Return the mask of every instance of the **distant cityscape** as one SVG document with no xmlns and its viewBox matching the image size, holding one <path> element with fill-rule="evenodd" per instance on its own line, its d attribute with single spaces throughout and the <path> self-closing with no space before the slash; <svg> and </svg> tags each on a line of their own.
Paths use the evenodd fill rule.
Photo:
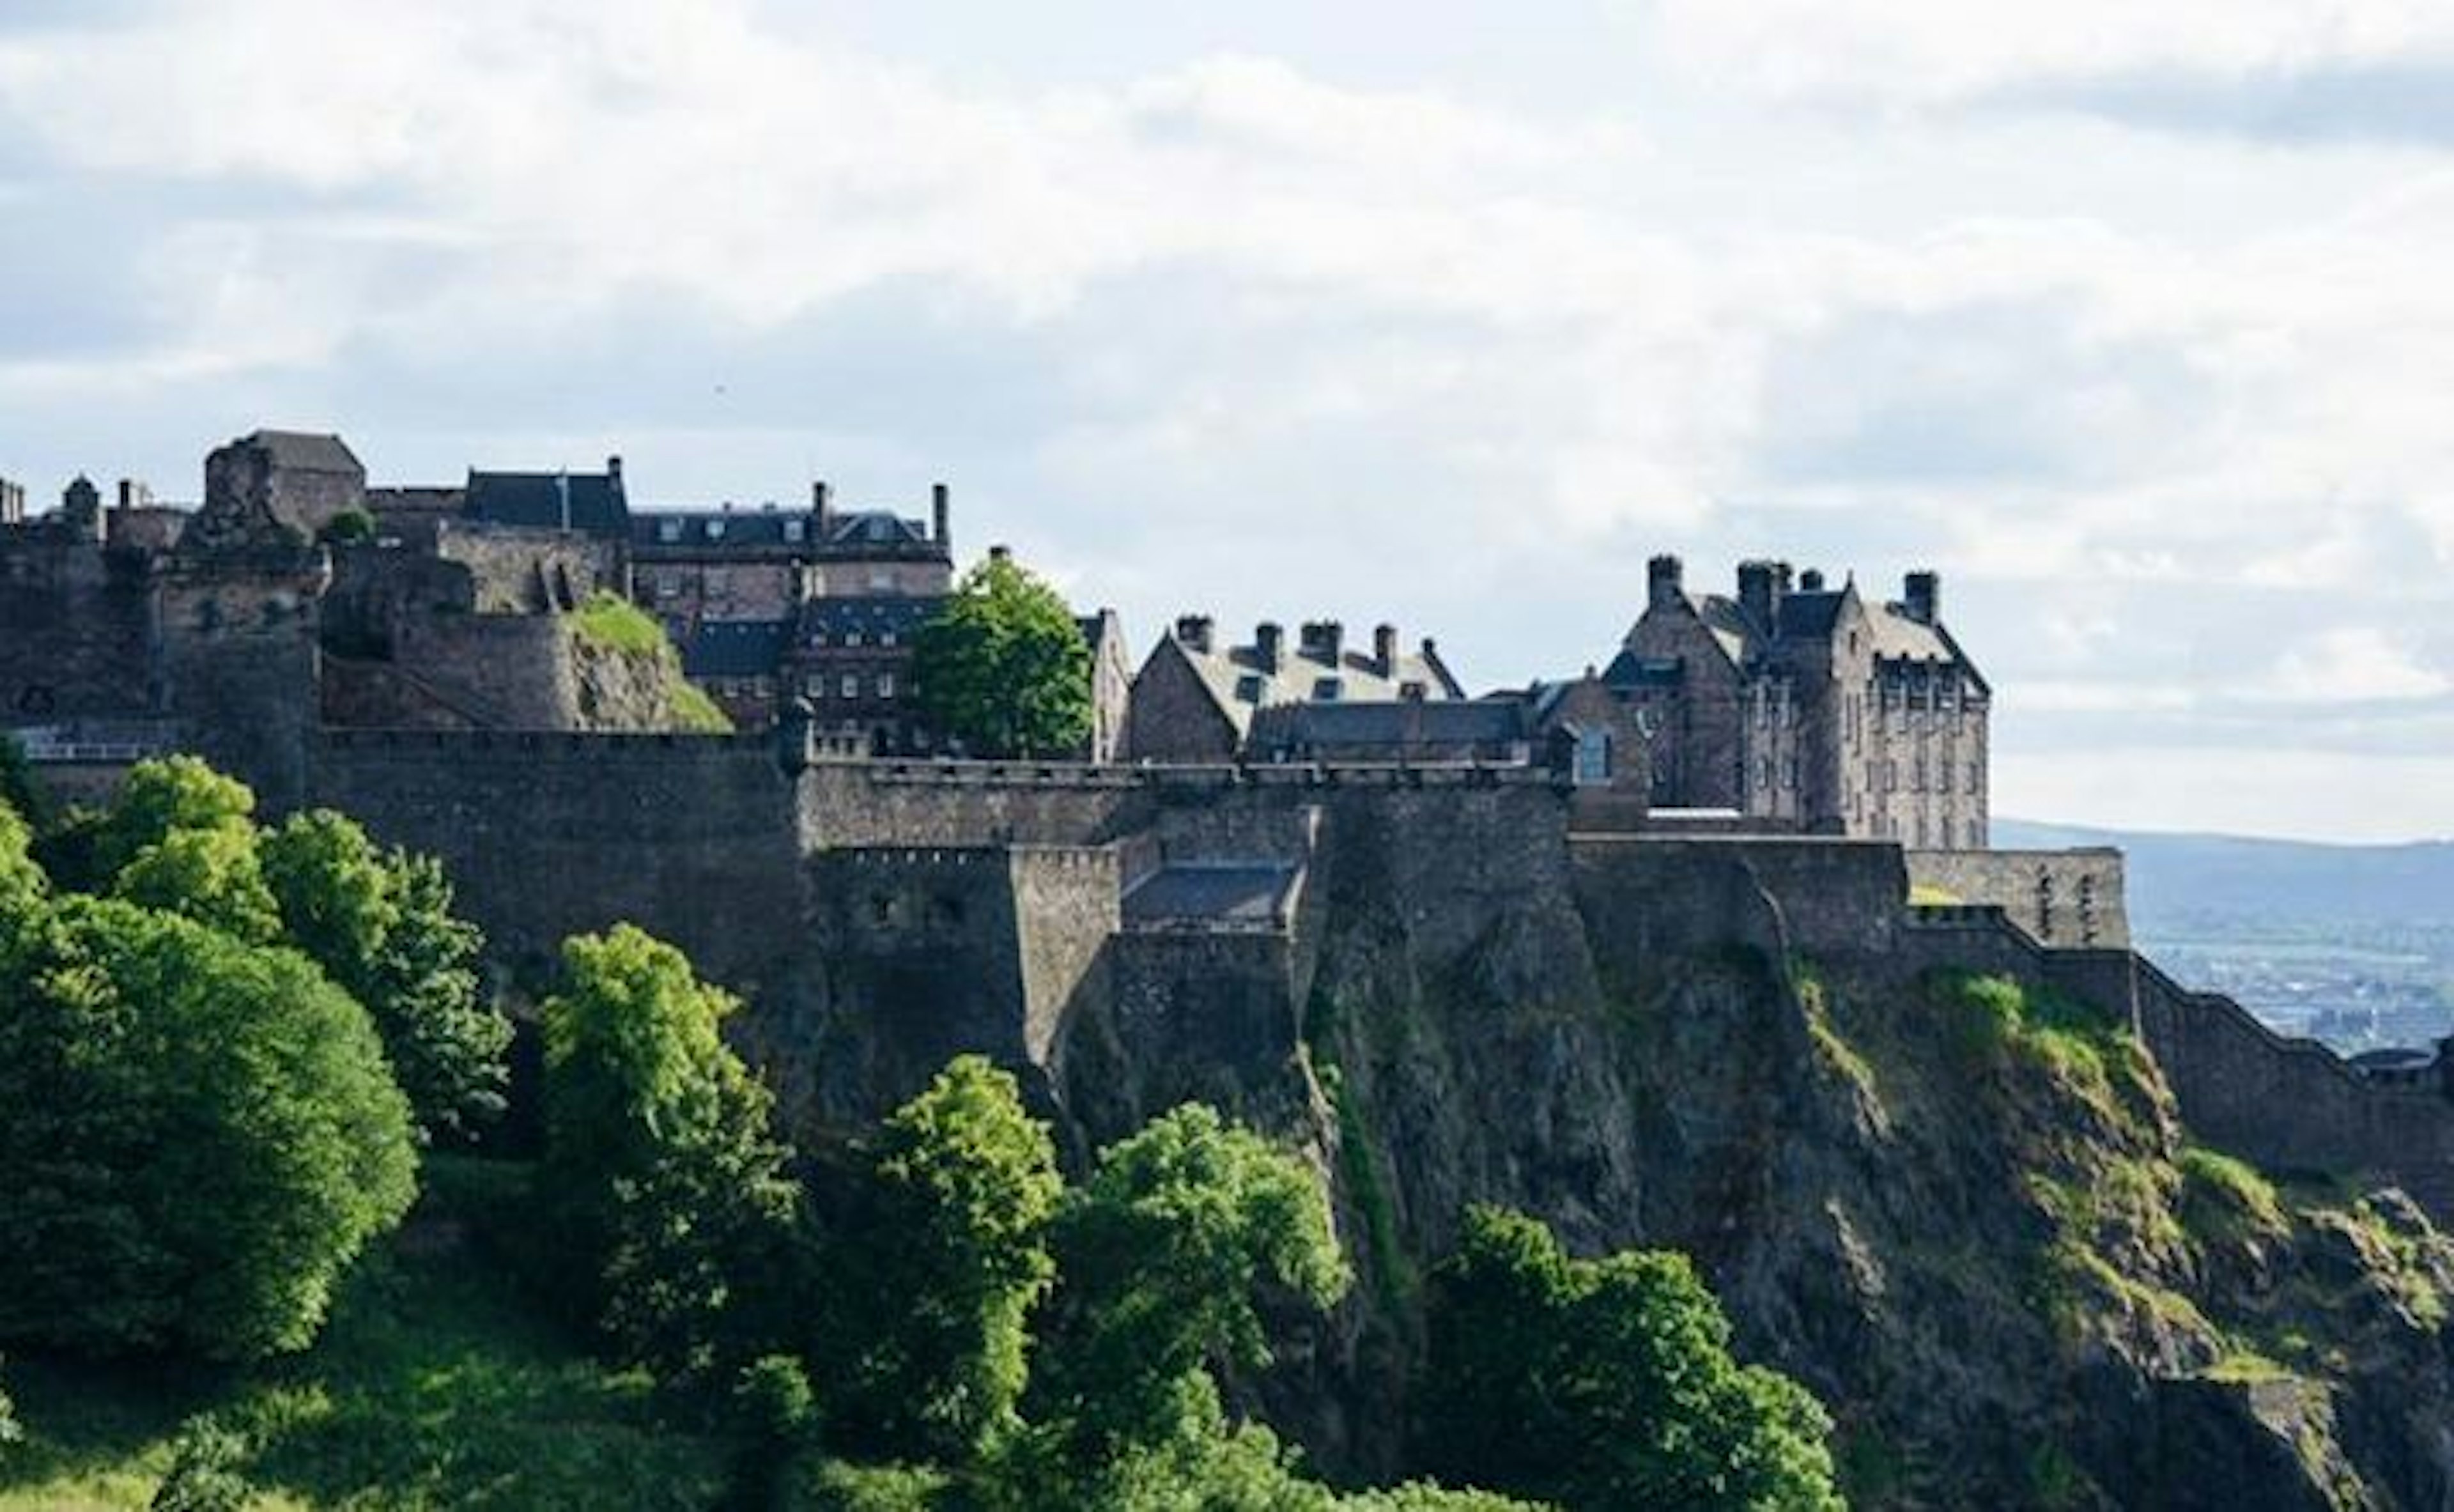
<svg viewBox="0 0 2454 1512">
<path fill-rule="evenodd" d="M 2203 915 L 2174 917 L 2138 934 L 2141 947 L 2185 984 L 2233 997 L 2279 1032 L 2316 1038 L 2347 1056 L 2392 1048 L 2424 1048 L 2454 1032 L 2454 924 L 2323 921 L 2294 926 L 2272 920 Z"/>
</svg>

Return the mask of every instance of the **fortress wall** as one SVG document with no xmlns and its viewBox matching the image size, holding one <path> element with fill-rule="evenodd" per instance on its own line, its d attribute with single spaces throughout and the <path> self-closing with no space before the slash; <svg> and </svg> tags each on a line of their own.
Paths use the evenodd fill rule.
<svg viewBox="0 0 2454 1512">
<path fill-rule="evenodd" d="M 327 560 L 320 552 L 285 549 L 221 553 L 210 559 L 179 560 L 161 581 L 159 673 L 169 704 L 191 734 L 194 753 L 247 782 L 269 813 L 298 807 L 307 789 L 307 748 L 315 725 L 318 655 L 316 597 L 326 583 Z"/>
<path fill-rule="evenodd" d="M 1025 1018 L 1023 1033 L 1025 1054 L 1036 1063 L 1046 1065 L 1066 1023 L 1084 1001 L 1105 985 L 1100 976 L 1104 946 L 1119 926 L 1123 861 L 1116 848 L 1019 847 L 1008 853 Z"/>
<path fill-rule="evenodd" d="M 1908 877 L 1915 885 L 1936 889 L 1967 903 L 1997 905 L 2034 938 L 2057 946 L 2124 948 L 2130 944 L 2122 854 L 2110 846 L 2052 851 L 1908 851 Z"/>
<path fill-rule="evenodd" d="M 501 730 L 557 730 L 577 724 L 577 697 L 571 649 L 562 621 L 552 615 L 492 615 L 412 613 L 403 615 L 395 629 L 394 659 L 476 720 Z"/>
<path fill-rule="evenodd" d="M 615 588 L 615 545 L 591 536 L 493 527 L 474 529 L 447 522 L 437 534 L 436 555 L 466 570 L 473 608 L 486 615 L 522 615 L 575 607 L 598 587 Z"/>
<path fill-rule="evenodd" d="M 883 845 L 974 846 L 1002 843 L 1084 845 L 1103 843 L 1143 824 L 1150 809 L 1144 789 L 1117 769 L 973 763 L 922 764 L 819 762 L 809 767 L 799 779 L 802 839 L 812 849 Z M 1104 770 L 1117 774 L 1112 781 L 1084 776 Z"/>
<path fill-rule="evenodd" d="M 106 553 L 94 544 L 72 541 L 62 532 L 0 532 L 0 719 L 26 720 L 139 714 L 152 707 L 151 653 L 153 631 L 151 586 L 141 556 Z"/>
<path fill-rule="evenodd" d="M 1574 841 L 1579 899 L 1598 931 L 1624 930 L 1633 922 L 1645 936 L 1639 948 L 1690 951 L 1730 941 L 1831 959 L 1886 954 L 1900 934 L 1907 884 L 1899 848 L 1883 842 L 1804 838 L 1683 838 L 1591 836 Z"/>
<path fill-rule="evenodd" d="M 741 993 L 755 993 L 805 948 L 801 869 L 793 822 L 793 788 L 774 764 L 768 740 L 703 736 L 548 733 L 326 731 L 311 743 L 309 801 L 352 813 L 380 838 L 440 856 L 453 872 L 465 911 L 485 928 L 496 951 L 527 968 L 544 966 L 566 936 L 630 919 L 684 948 L 708 976 Z"/>
<path fill-rule="evenodd" d="M 1138 1077 L 1136 1119 L 1151 1116 L 1190 1099 L 1234 1109 L 1250 1099 L 1253 1088 L 1270 1086 L 1281 1076 L 1300 1038 L 1299 1006 L 1292 988 L 1290 938 L 1284 934 L 1186 931 L 1121 934 L 1113 942 L 1112 1026 L 1123 1060 Z"/>
<path fill-rule="evenodd" d="M 817 1075 L 844 1079 L 860 1089 L 850 1104 L 882 1109 L 911 1096 L 954 1055 L 979 1051 L 1016 1068 L 1029 1063 L 1027 993 L 1012 858 L 998 848 L 886 847 L 835 850 L 810 858 L 812 917 L 795 949 L 824 956 L 827 1018 L 846 1031 L 822 1047 L 801 1042 L 786 1048 L 797 1059 L 856 1059 L 858 1064 L 817 1065 Z"/>
</svg>

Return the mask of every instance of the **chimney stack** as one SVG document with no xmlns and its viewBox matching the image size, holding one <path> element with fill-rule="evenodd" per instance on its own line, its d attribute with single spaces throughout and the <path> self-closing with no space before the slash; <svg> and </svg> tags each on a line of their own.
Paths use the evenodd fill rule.
<svg viewBox="0 0 2454 1512">
<path fill-rule="evenodd" d="M 1822 593 L 1825 589 L 1825 578 L 1821 570 L 1808 569 L 1801 573 L 1800 579 L 1800 590 L 1808 593 Z"/>
<path fill-rule="evenodd" d="M 64 491 L 61 511 L 62 517 L 71 532 L 82 538 L 96 542 L 104 540 L 105 533 L 101 496 L 95 485 L 83 474 L 78 474 Z"/>
<path fill-rule="evenodd" d="M 618 454 L 607 456 L 606 471 L 612 494 L 618 499 L 625 496 L 622 457 Z"/>
<path fill-rule="evenodd" d="M 1305 622 L 1300 628 L 1299 649 L 1302 654 L 1335 667 L 1339 664 L 1342 655 L 1342 623 L 1336 621 Z"/>
<path fill-rule="evenodd" d="M 1394 625 L 1383 623 L 1376 627 L 1374 633 L 1374 659 L 1379 675 L 1386 679 L 1394 679 L 1397 675 L 1398 660 L 1398 631 Z"/>
<path fill-rule="evenodd" d="M 829 539 L 833 534 L 834 517 L 831 484 L 824 480 L 815 480 L 811 490 L 811 511 L 814 517 L 816 535 L 821 542 Z"/>
<path fill-rule="evenodd" d="M 932 492 L 933 512 L 933 540 L 951 554 L 951 520 L 950 491 L 947 484 L 940 482 L 933 485 Z"/>
<path fill-rule="evenodd" d="M 1194 652 L 1206 655 L 1213 650 L 1213 619 L 1206 615 L 1188 615 L 1179 617 L 1176 623 L 1176 638 L 1181 645 Z"/>
<path fill-rule="evenodd" d="M 1648 564 L 1648 583 L 1647 605 L 1651 608 L 1668 607 L 1683 596 L 1683 563 L 1678 555 L 1665 554 L 1652 557 Z"/>
<path fill-rule="evenodd" d="M 1937 622 L 1940 607 L 1940 575 L 1931 569 L 1909 572 L 1904 578 L 1903 606 L 1909 617 L 1923 624 L 1932 625 Z"/>
<path fill-rule="evenodd" d="M 1265 621 L 1258 624 L 1256 629 L 1255 649 L 1257 661 L 1263 671 L 1274 674 L 1279 670 L 1283 635 L 1282 627 L 1275 622 Z"/>
<path fill-rule="evenodd" d="M 0 479 L 0 526 L 22 525 L 25 517 L 25 497 L 23 485 L 5 479 Z"/>
<path fill-rule="evenodd" d="M 1741 562 L 1738 570 L 1739 600 L 1746 613 L 1766 634 L 1777 634 L 1780 601 L 1790 588 L 1791 569 L 1787 563 L 1760 559 Z"/>
</svg>

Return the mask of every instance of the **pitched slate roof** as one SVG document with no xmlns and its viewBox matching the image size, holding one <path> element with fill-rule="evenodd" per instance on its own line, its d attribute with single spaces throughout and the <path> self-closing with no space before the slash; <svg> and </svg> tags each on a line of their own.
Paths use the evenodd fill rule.
<svg viewBox="0 0 2454 1512">
<path fill-rule="evenodd" d="M 1166 866 L 1139 881 L 1122 899 L 1122 917 L 1127 925 L 1148 927 L 1181 921 L 1227 921 L 1258 926 L 1276 922 L 1296 871 L 1290 864 L 1258 862 L 1255 863 L 1194 863 Z"/>
<path fill-rule="evenodd" d="M 913 634 L 935 614 L 945 599 L 935 596 L 859 596 L 812 599 L 803 605 L 799 630 L 806 643 L 841 647 L 850 634 L 860 633 L 866 644 L 876 644 L 883 634 L 893 633 L 900 643 L 908 643 Z"/>
<path fill-rule="evenodd" d="M 1162 655 L 1171 647 L 1194 671 L 1212 700 L 1240 736 L 1248 730 L 1256 710 L 1274 705 L 1314 702 L 1396 702 L 1409 697 L 1408 685 L 1418 688 L 1422 700 L 1461 699 L 1464 693 L 1428 639 L 1415 652 L 1398 652 L 1396 667 L 1384 670 L 1373 655 L 1348 647 L 1333 662 L 1291 640 L 1282 644 L 1275 666 L 1265 664 L 1257 647 L 1217 647 L 1203 652 L 1171 633 L 1161 643 Z"/>
<path fill-rule="evenodd" d="M 464 513 L 468 517 L 491 523 L 532 529 L 571 530 L 602 536 L 624 537 L 630 529 L 627 502 L 619 476 L 613 474 L 472 472 L 466 484 Z"/>
<path fill-rule="evenodd" d="M 1392 754 L 1425 748 L 1452 748 L 1463 753 L 1514 743 L 1525 738 L 1527 703 L 1520 697 L 1465 700 L 1380 700 L 1369 702 L 1309 702 L 1278 705 L 1257 711 L 1251 721 L 1251 741 L 1259 748 L 1292 750 L 1330 748 L 1345 752 L 1387 751 Z"/>
<path fill-rule="evenodd" d="M 364 476 L 363 465 L 338 434 L 259 429 L 244 438 L 244 442 L 266 449 L 279 468 L 289 471 L 353 474 Z"/>
<path fill-rule="evenodd" d="M 791 639 L 792 628 L 790 621 L 702 621 L 680 648 L 684 673 L 691 677 L 743 677 L 774 675 L 779 667 L 783 651 Z"/>
</svg>

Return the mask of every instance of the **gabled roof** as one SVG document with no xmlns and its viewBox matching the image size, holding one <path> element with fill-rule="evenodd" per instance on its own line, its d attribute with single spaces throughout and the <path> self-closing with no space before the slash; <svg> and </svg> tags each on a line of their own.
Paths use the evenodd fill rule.
<svg viewBox="0 0 2454 1512">
<path fill-rule="evenodd" d="M 628 534 L 629 513 L 620 477 L 613 474 L 482 472 L 472 470 L 466 484 L 464 513 L 468 517 L 491 523 L 532 529 L 568 530 L 618 538 Z"/>
<path fill-rule="evenodd" d="M 830 544 L 848 545 L 926 545 L 929 541 L 927 527 L 919 520 L 900 516 L 888 510 L 842 514 L 834 517 L 827 538 Z"/>
<path fill-rule="evenodd" d="M 1292 748 L 1327 747 L 1349 751 L 1386 750 L 1393 753 L 1425 747 L 1475 748 L 1507 744 L 1525 738 L 1527 704 L 1519 698 L 1487 698 L 1471 700 L 1383 700 L 1369 702 L 1311 702 L 1277 705 L 1257 712 L 1250 730 L 1256 744 Z"/>
<path fill-rule="evenodd" d="M 1274 665 L 1266 664 L 1256 647 L 1228 647 L 1200 651 L 1170 633 L 1154 654 L 1180 656 L 1239 737 L 1249 729 L 1256 710 L 1273 705 L 1318 702 L 1360 703 L 1461 699 L 1464 692 L 1427 640 L 1417 652 L 1399 652 L 1395 668 L 1383 669 L 1374 655 L 1346 647 L 1334 662 L 1290 642 L 1282 646 Z"/>
<path fill-rule="evenodd" d="M 353 474 L 363 477 L 363 465 L 338 434 L 259 429 L 243 439 L 245 443 L 267 450 L 277 467 L 287 471 Z"/>
</svg>

